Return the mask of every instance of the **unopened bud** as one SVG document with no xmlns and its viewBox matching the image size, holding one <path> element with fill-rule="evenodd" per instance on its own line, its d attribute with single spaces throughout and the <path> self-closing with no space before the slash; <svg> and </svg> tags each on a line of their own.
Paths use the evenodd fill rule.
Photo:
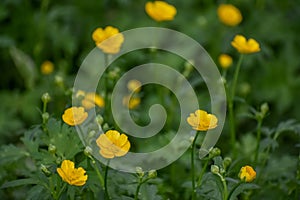
<svg viewBox="0 0 300 200">
<path fill-rule="evenodd" d="M 195 137 L 193 136 L 192 135 L 189 139 L 190 143 L 193 143 Z"/>
<path fill-rule="evenodd" d="M 216 147 L 212 149 L 209 153 L 209 157 L 210 159 L 218 156 L 221 155 L 221 150 L 218 148 Z"/>
<path fill-rule="evenodd" d="M 52 174 L 45 165 L 41 164 L 40 169 L 44 174 L 48 177 Z"/>
<path fill-rule="evenodd" d="M 48 112 L 44 112 L 42 115 L 43 122 L 47 122 L 49 118 L 49 113 Z"/>
<path fill-rule="evenodd" d="M 56 75 L 54 79 L 55 84 L 60 87 L 63 87 L 64 85 L 64 81 L 62 77 L 58 75 Z"/>
<path fill-rule="evenodd" d="M 154 178 L 158 177 L 157 176 L 157 171 L 155 170 L 150 170 L 148 173 L 148 177 L 153 179 Z"/>
<path fill-rule="evenodd" d="M 268 103 L 263 103 L 260 108 L 261 110 L 262 115 L 265 116 L 269 110 L 269 108 Z"/>
<path fill-rule="evenodd" d="M 218 174 L 220 171 L 218 166 L 216 165 L 211 165 L 211 172 L 214 174 Z"/>
<path fill-rule="evenodd" d="M 90 157 L 92 155 L 93 151 L 91 147 L 87 146 L 86 146 L 84 150 L 84 154 L 88 157 Z"/>
<path fill-rule="evenodd" d="M 143 177 L 144 176 L 144 172 L 141 167 L 136 167 L 136 172 L 139 177 Z"/>
<path fill-rule="evenodd" d="M 55 154 L 57 149 L 56 146 L 55 146 L 51 144 L 48 146 L 48 151 L 53 154 Z"/>
<path fill-rule="evenodd" d="M 86 138 L 92 138 L 96 135 L 96 131 L 94 130 L 92 130 L 88 133 L 88 137 Z"/>
<path fill-rule="evenodd" d="M 103 117 L 101 115 L 97 115 L 96 118 L 96 120 L 97 124 L 102 125 L 102 124 L 104 121 Z"/>
<path fill-rule="evenodd" d="M 41 99 L 43 102 L 44 103 L 48 103 L 51 99 L 50 95 L 48 94 L 50 93 L 44 93 L 41 98 Z"/>
<path fill-rule="evenodd" d="M 104 131 L 107 131 L 109 129 L 109 125 L 106 123 L 105 123 L 102 128 L 103 128 Z"/>
<path fill-rule="evenodd" d="M 232 159 L 229 157 L 225 157 L 223 161 L 224 168 L 227 169 L 230 165 L 232 163 Z"/>
</svg>

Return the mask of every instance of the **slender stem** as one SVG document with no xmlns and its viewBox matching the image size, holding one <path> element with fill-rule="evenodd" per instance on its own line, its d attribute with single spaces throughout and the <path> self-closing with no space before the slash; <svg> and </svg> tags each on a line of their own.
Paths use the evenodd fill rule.
<svg viewBox="0 0 300 200">
<path fill-rule="evenodd" d="M 220 178 L 223 186 L 223 200 L 227 200 L 228 196 L 228 192 L 227 185 L 225 178 L 219 173 L 215 174 Z"/>
<path fill-rule="evenodd" d="M 202 178 L 206 170 L 208 165 L 209 159 L 207 159 L 204 164 L 204 165 L 201 170 L 200 175 L 198 179 L 196 187 L 197 186 L 198 188 L 201 184 Z"/>
<path fill-rule="evenodd" d="M 227 200 L 228 194 L 227 184 L 225 178 L 221 176 L 221 180 L 223 185 L 224 190 L 223 193 L 223 199 L 226 200 Z"/>
<path fill-rule="evenodd" d="M 191 167 L 192 183 L 192 200 L 196 199 L 195 198 L 196 187 L 195 184 L 195 171 L 194 167 L 195 169 L 194 164 L 194 152 L 197 138 L 199 134 L 199 132 L 197 131 L 194 139 L 192 143 L 191 156 Z"/>
<path fill-rule="evenodd" d="M 255 164 L 257 164 L 258 160 L 258 156 L 260 145 L 261 133 L 261 129 L 263 120 L 262 119 L 258 119 L 257 132 L 257 142 L 255 154 Z"/>
<path fill-rule="evenodd" d="M 146 182 L 150 179 L 152 178 L 147 178 L 143 180 L 141 179 L 143 178 L 139 178 L 139 182 L 135 193 L 135 197 L 134 200 L 138 200 L 139 191 L 143 183 L 144 184 Z"/>
<path fill-rule="evenodd" d="M 111 199 L 108 192 L 107 179 L 108 175 L 109 165 L 110 160 L 109 159 L 105 168 L 104 182 L 105 194 L 106 198 L 110 200 Z"/>
<path fill-rule="evenodd" d="M 58 200 L 60 197 L 62 193 L 65 189 L 67 185 L 65 182 L 63 186 L 61 189 L 57 195 L 56 195 L 55 199 Z"/>
<path fill-rule="evenodd" d="M 229 95 L 228 101 L 229 100 L 228 104 L 229 108 L 229 119 L 230 131 L 231 145 L 233 148 L 234 155 L 236 151 L 235 145 L 236 141 L 235 122 L 234 117 L 233 103 L 235 94 L 236 86 L 238 78 L 241 65 L 243 58 L 243 54 L 241 54 L 235 70 L 235 71 L 232 84 L 231 93 L 227 95 Z"/>
<path fill-rule="evenodd" d="M 233 189 L 230 191 L 229 195 L 228 195 L 226 200 L 230 200 L 231 197 L 234 192 L 243 182 L 241 180 L 239 183 L 235 185 Z"/>
<path fill-rule="evenodd" d="M 98 178 L 100 182 L 103 189 L 104 191 L 105 189 L 104 180 L 96 164 L 95 160 L 91 157 L 89 158 L 92 159 L 92 162 L 94 166 L 94 168 L 96 172 Z"/>
<path fill-rule="evenodd" d="M 107 117 L 108 120 L 109 107 L 108 96 L 109 91 L 108 93 L 108 78 L 107 73 L 104 77 L 104 86 L 105 98 L 104 96 L 105 105 L 104 116 Z M 107 59 L 109 59 L 108 56 L 109 56 L 108 54 L 104 54 L 104 63 L 105 69 L 107 69 L 109 60 Z"/>
</svg>

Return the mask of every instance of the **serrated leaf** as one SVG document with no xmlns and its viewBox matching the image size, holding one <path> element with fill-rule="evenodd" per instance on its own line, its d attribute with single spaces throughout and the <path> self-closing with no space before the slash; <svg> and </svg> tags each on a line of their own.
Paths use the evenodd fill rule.
<svg viewBox="0 0 300 200">
<path fill-rule="evenodd" d="M 2 165 L 13 162 L 17 161 L 27 156 L 29 156 L 29 153 L 24 150 L 17 147 L 13 145 L 8 145 L 6 146 L 2 146 L 0 154 L 0 165 Z"/>
</svg>

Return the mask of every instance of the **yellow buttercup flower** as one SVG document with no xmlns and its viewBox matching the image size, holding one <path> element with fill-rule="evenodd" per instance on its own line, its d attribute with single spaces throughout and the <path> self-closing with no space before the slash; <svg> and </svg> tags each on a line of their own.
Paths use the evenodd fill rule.
<svg viewBox="0 0 300 200">
<path fill-rule="evenodd" d="M 81 103 L 84 108 L 88 110 L 96 106 L 96 105 L 100 107 L 104 107 L 105 103 L 103 98 L 97 94 L 95 93 L 89 93 L 85 94 L 84 98 Z"/>
<path fill-rule="evenodd" d="M 88 115 L 87 111 L 86 113 L 83 107 L 73 107 L 66 109 L 63 115 L 62 116 L 63 121 L 69 125 L 72 126 L 78 125 L 84 122 L 88 116 Z"/>
<path fill-rule="evenodd" d="M 129 91 L 134 92 L 139 92 L 141 88 L 141 82 L 137 80 L 130 80 L 127 85 L 127 89 L 128 87 Z"/>
<path fill-rule="evenodd" d="M 130 109 L 134 109 L 140 104 L 141 100 L 139 97 L 131 97 L 130 99 L 130 96 L 126 96 L 124 97 L 122 102 L 124 106 L 126 106 Z"/>
<path fill-rule="evenodd" d="M 148 15 L 153 19 L 156 21 L 160 22 L 161 21 L 169 21 L 173 20 L 177 12 L 176 8 L 174 6 L 167 3 L 163 1 L 156 1 L 152 2 L 147 2 L 145 6 L 145 10 Z"/>
<path fill-rule="evenodd" d="M 54 65 L 53 63 L 49 61 L 44 61 L 46 62 L 43 62 L 40 68 L 42 74 L 47 75 L 51 74 L 52 73 L 54 69 Z"/>
<path fill-rule="evenodd" d="M 242 20 L 242 16 L 240 10 L 234 6 L 230 4 L 221 4 L 218 8 L 217 12 L 219 17 L 220 21 L 226 25 L 231 26 L 235 26 L 239 24 Z"/>
<path fill-rule="evenodd" d="M 258 42 L 255 40 L 251 38 L 247 40 L 246 39 L 244 36 L 240 35 L 236 35 L 231 43 L 231 44 L 239 53 L 244 54 L 249 54 L 253 53 L 258 52 L 260 51 L 260 47 Z"/>
<path fill-rule="evenodd" d="M 119 33 L 119 31 L 118 29 L 111 26 L 107 26 L 105 29 L 99 28 L 98 28 L 93 32 L 92 37 L 95 42 L 96 46 L 101 49 L 104 53 L 111 54 L 115 54 L 119 52 L 122 44 L 124 42 L 124 38 L 123 34 Z"/>
<path fill-rule="evenodd" d="M 124 134 L 120 134 L 118 131 L 114 130 L 110 130 L 105 133 L 106 134 L 101 134 L 96 141 L 97 144 L 100 149 L 99 153 L 105 158 L 107 158 L 111 159 L 111 158 L 124 156 L 129 151 L 130 147 L 130 142 L 128 141 L 128 137 Z"/>
<path fill-rule="evenodd" d="M 77 186 L 81 186 L 85 184 L 88 178 L 88 175 L 85 175 L 86 171 L 81 167 L 77 168 L 74 167 L 74 162 L 73 162 L 69 160 L 64 160 L 61 165 L 61 168 L 57 168 L 57 172 L 64 182 L 67 182 L 68 184 Z"/>
<path fill-rule="evenodd" d="M 222 54 L 219 56 L 219 60 L 218 58 L 221 67 L 224 69 L 225 69 L 229 68 L 232 64 L 233 60 L 232 61 L 232 57 L 227 54 Z"/>
<path fill-rule="evenodd" d="M 187 118 L 187 122 L 191 125 L 193 129 L 201 131 L 206 131 L 213 128 L 217 127 L 218 120 L 216 116 L 212 114 L 208 114 L 206 111 L 200 110 L 196 110 L 195 113 L 191 113 L 189 117 Z"/>
<path fill-rule="evenodd" d="M 240 170 L 239 174 L 239 178 L 243 181 L 248 182 L 252 182 L 256 177 L 256 173 L 254 169 L 250 166 L 247 165 L 243 167 Z"/>
</svg>

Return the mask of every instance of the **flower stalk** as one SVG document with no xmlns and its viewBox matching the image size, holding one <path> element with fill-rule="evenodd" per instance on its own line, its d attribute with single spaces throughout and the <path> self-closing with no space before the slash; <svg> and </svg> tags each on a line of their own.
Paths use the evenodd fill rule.
<svg viewBox="0 0 300 200">
<path fill-rule="evenodd" d="M 230 137 L 231 145 L 233 148 L 233 149 L 234 155 L 236 150 L 235 147 L 236 140 L 235 123 L 233 106 L 235 93 L 236 87 L 237 82 L 241 65 L 243 58 L 243 54 L 241 54 L 235 70 L 234 76 L 231 89 L 231 93 L 229 94 L 228 95 L 229 99 L 228 97 L 229 116 L 230 133 Z"/>
</svg>

